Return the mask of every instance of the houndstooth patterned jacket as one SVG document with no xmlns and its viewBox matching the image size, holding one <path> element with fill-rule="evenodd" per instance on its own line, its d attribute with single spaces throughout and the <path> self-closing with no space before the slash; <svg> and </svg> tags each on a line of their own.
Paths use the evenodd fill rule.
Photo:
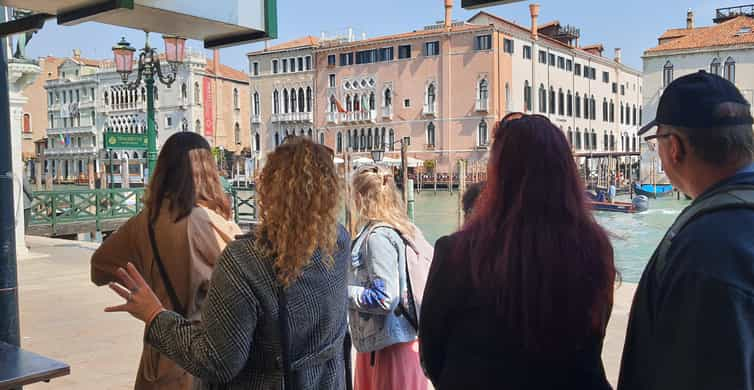
<svg viewBox="0 0 754 390">
<path fill-rule="evenodd" d="M 175 312 L 163 312 L 151 322 L 145 336 L 146 341 L 201 380 L 201 389 L 210 390 L 281 390 L 283 376 L 278 319 L 277 287 L 271 260 L 264 257 L 256 247 L 252 236 L 245 236 L 230 244 L 222 254 L 213 273 L 208 294 L 202 310 L 202 323 L 192 323 Z M 296 389 L 345 389 L 345 377 L 343 351 L 343 340 L 347 325 L 346 277 L 350 250 L 350 237 L 341 225 L 338 234 L 337 248 L 333 266 L 328 266 L 318 252 L 314 254 L 310 264 L 305 267 L 302 274 L 287 290 L 292 369 L 295 377 L 294 385 Z"/>
</svg>

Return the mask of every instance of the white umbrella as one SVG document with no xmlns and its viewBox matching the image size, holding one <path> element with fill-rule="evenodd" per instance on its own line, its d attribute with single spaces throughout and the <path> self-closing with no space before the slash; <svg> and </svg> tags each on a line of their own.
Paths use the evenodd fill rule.
<svg viewBox="0 0 754 390">
<path fill-rule="evenodd" d="M 362 165 L 373 164 L 375 163 L 372 159 L 365 157 L 360 157 L 353 160 L 352 161 L 352 165 L 356 167 L 358 167 Z"/>
<path fill-rule="evenodd" d="M 416 167 L 423 166 L 424 161 L 422 160 L 411 157 L 408 157 L 407 159 L 407 163 L 409 167 Z"/>
<path fill-rule="evenodd" d="M 345 162 L 342 158 L 338 157 L 334 157 L 334 164 L 343 164 Z"/>
</svg>

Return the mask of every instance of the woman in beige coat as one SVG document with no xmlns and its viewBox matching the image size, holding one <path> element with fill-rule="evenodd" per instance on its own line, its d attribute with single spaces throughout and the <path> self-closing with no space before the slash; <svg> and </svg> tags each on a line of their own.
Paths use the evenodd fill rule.
<svg viewBox="0 0 754 390">
<path fill-rule="evenodd" d="M 237 225 L 230 221 L 231 211 L 228 198 L 222 189 L 217 169 L 208 142 L 197 133 L 182 132 L 171 136 L 163 146 L 148 190 L 144 209 L 103 242 L 91 258 L 91 277 L 94 284 L 101 285 L 117 280 L 116 270 L 129 262 L 133 263 L 165 306 L 177 311 L 182 310 L 187 318 L 199 321 L 199 308 L 206 295 L 212 270 L 219 255 L 228 243 L 241 233 Z M 193 387 L 193 377 L 167 358 L 145 343 L 135 385 L 136 390 L 168 389 L 173 390 L 187 390 Z M 153 228 L 157 251 L 152 247 L 149 231 L 150 223 Z M 155 255 L 161 259 L 165 273 L 164 278 Z M 172 298 L 168 285 L 172 286 L 174 293 Z"/>
</svg>

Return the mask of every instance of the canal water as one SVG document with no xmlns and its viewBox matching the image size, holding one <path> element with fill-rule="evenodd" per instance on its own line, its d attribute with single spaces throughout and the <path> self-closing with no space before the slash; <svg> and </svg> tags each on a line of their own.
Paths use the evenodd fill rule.
<svg viewBox="0 0 754 390">
<path fill-rule="evenodd" d="M 666 231 L 684 207 L 688 205 L 689 201 L 671 199 L 650 200 L 650 209 L 644 213 L 631 214 L 604 212 L 595 212 L 597 221 L 613 235 L 612 241 L 615 252 L 616 264 L 621 274 L 622 280 L 626 282 L 638 282 L 644 268 L 654 250 Z M 435 192 L 426 190 L 416 195 L 415 212 L 415 221 L 431 244 L 438 238 L 453 232 L 457 229 L 457 216 L 458 198 L 456 192 L 452 195 L 446 191 Z M 617 200 L 628 201 L 628 197 L 622 198 Z"/>
</svg>

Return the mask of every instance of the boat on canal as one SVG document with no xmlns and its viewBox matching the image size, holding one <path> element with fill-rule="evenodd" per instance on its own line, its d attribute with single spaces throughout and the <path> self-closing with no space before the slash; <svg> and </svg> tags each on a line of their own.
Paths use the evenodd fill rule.
<svg viewBox="0 0 754 390">
<path fill-rule="evenodd" d="M 670 184 L 644 184 L 634 183 L 634 190 L 637 195 L 643 195 L 649 198 L 654 199 L 661 197 L 671 196 L 673 193 L 673 186 Z"/>
<path fill-rule="evenodd" d="M 602 197 L 590 191 L 587 191 L 588 201 L 591 208 L 596 211 L 614 212 L 623 213 L 639 213 L 647 210 L 649 206 L 649 201 L 648 197 L 641 195 L 634 197 L 631 202 L 627 202 L 613 201 L 611 202 L 604 199 L 604 194 Z"/>
</svg>

